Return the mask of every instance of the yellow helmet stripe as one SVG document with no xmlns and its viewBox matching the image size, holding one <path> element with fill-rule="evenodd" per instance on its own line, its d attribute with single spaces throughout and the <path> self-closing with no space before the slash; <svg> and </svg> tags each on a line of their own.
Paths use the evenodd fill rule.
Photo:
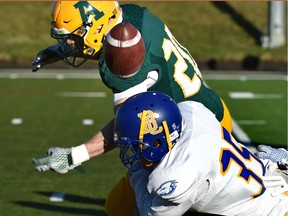
<svg viewBox="0 0 288 216">
<path fill-rule="evenodd" d="M 162 124 L 164 128 L 164 131 L 165 133 L 168 146 L 168 147 L 169 152 L 172 148 L 172 142 L 171 142 L 169 129 L 166 121 L 163 121 Z"/>
<path fill-rule="evenodd" d="M 139 141 L 143 142 L 144 136 L 145 125 L 146 123 L 147 110 L 143 110 L 141 118 L 141 121 L 139 135 Z M 140 152 L 142 152 L 143 145 L 141 143 L 140 148 Z"/>
</svg>

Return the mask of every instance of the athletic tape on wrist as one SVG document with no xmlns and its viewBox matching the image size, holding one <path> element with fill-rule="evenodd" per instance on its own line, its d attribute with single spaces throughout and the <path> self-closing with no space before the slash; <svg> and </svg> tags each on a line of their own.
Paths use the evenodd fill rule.
<svg viewBox="0 0 288 216">
<path fill-rule="evenodd" d="M 73 165 L 80 164 L 83 162 L 88 161 L 90 159 L 89 154 L 85 145 L 86 144 L 81 144 L 83 145 L 80 145 L 76 147 L 72 147 L 71 156 L 72 154 Z"/>
</svg>

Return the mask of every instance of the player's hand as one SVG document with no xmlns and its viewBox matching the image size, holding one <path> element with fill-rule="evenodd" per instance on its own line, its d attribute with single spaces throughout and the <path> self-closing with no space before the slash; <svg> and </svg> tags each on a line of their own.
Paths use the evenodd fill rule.
<svg viewBox="0 0 288 216">
<path fill-rule="evenodd" d="M 58 173 L 64 174 L 71 170 L 80 165 L 81 164 L 73 164 L 72 155 L 71 156 L 72 149 L 70 148 L 66 148 L 52 147 L 54 148 L 49 148 L 47 152 L 47 156 L 43 158 L 33 158 L 32 161 L 35 166 L 35 169 L 40 172 L 45 171 L 52 170 L 57 172 Z"/>
<path fill-rule="evenodd" d="M 36 58 L 32 60 L 32 64 L 34 67 L 32 68 L 32 72 L 36 72 L 37 71 L 45 65 L 53 63 L 58 61 L 62 59 L 61 55 L 59 54 L 61 53 L 60 46 L 61 45 L 57 44 L 53 46 L 51 46 L 43 50 L 38 53 Z"/>
<path fill-rule="evenodd" d="M 285 165 L 288 164 L 288 152 L 286 149 L 282 148 L 273 148 L 270 146 L 263 145 L 259 145 L 257 148 L 259 152 L 256 152 L 255 155 L 260 158 L 263 159 L 268 159 L 272 161 L 273 162 Z"/>
</svg>

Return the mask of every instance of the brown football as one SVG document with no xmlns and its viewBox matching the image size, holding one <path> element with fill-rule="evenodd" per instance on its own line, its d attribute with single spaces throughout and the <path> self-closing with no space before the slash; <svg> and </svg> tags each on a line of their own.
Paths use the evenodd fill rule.
<svg viewBox="0 0 288 216">
<path fill-rule="evenodd" d="M 139 31 L 131 24 L 123 22 L 114 26 L 106 38 L 106 42 L 104 44 L 104 56 L 106 64 L 111 72 L 118 76 L 122 78 L 128 78 L 132 76 L 139 70 L 142 65 L 144 61 L 145 55 L 145 45 L 142 37 Z"/>
</svg>

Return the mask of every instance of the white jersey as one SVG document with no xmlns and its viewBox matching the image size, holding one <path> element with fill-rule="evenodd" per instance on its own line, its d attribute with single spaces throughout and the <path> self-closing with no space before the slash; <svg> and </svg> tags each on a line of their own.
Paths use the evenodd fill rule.
<svg viewBox="0 0 288 216">
<path fill-rule="evenodd" d="M 239 215 L 244 216 L 249 215 L 258 216 L 273 215 L 277 216 L 284 215 L 288 210 L 288 197 L 282 194 L 272 198 L 271 193 L 278 188 L 265 188 L 263 182 L 263 177 L 266 171 L 263 162 L 257 158 L 244 146 L 236 142 L 232 136 L 224 129 L 221 126 L 213 114 L 200 103 L 190 101 L 186 101 L 178 104 L 185 123 L 183 133 L 181 138 L 151 173 L 141 170 L 132 174 L 131 179 L 131 184 L 135 192 L 138 207 L 141 215 L 161 215 L 170 216 L 182 215 L 189 209 L 196 211 L 224 215 Z"/>
</svg>

